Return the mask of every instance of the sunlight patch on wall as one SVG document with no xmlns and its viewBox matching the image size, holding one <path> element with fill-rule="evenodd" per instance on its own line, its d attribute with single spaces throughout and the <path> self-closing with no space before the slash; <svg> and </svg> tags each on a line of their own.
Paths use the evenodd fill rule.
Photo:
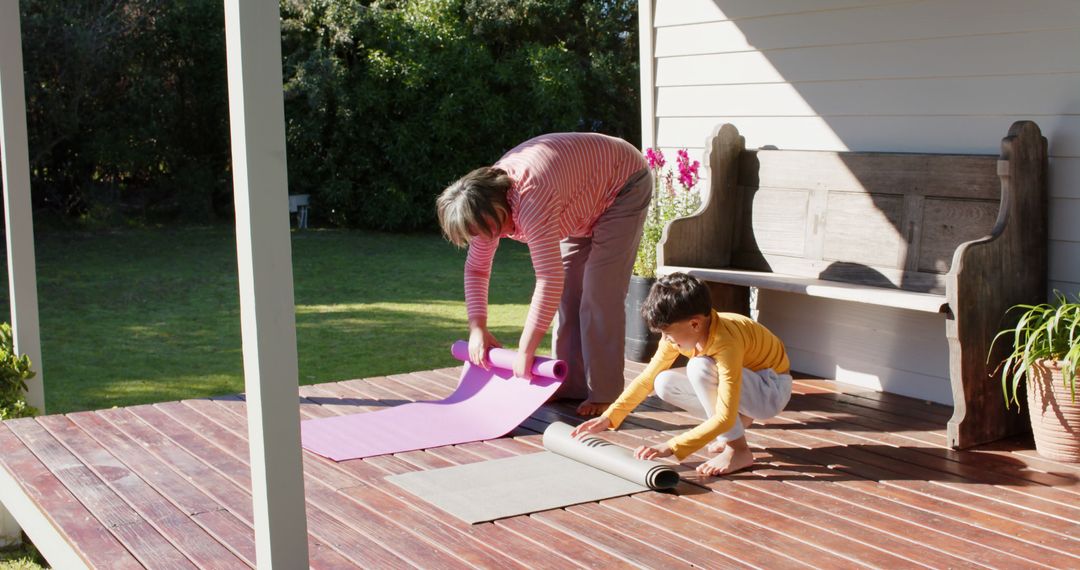
<svg viewBox="0 0 1080 570">
<path fill-rule="evenodd" d="M 876 374 L 843 366 L 838 363 L 835 368 L 834 376 L 837 381 L 864 387 L 876 390 L 883 390 L 883 384 L 881 378 Z"/>
</svg>

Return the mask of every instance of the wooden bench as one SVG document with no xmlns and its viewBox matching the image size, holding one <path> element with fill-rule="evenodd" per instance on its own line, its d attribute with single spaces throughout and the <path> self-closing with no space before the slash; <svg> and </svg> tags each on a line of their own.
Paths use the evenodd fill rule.
<svg viewBox="0 0 1080 570">
<path fill-rule="evenodd" d="M 987 365 L 989 346 L 1011 305 L 1043 301 L 1047 294 L 1047 143 L 1036 124 L 1022 120 L 1013 124 L 1001 145 L 1001 156 L 745 149 L 744 139 L 731 123 L 716 128 L 708 141 L 706 162 L 711 182 L 701 210 L 692 216 L 670 222 L 658 247 L 658 274 L 685 272 L 709 282 L 718 309 L 749 314 L 749 287 L 919 311 L 945 314 L 954 414 L 947 427 L 950 446 L 963 448 L 997 439 L 1023 430 L 1027 419 L 1005 407 L 999 380 L 990 378 L 1003 350 L 999 346 Z"/>
</svg>

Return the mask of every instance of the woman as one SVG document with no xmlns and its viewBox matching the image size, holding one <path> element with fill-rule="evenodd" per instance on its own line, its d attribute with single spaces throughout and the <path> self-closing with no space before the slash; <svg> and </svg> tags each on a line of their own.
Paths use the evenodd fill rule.
<svg viewBox="0 0 1080 570">
<path fill-rule="evenodd" d="M 486 350 L 501 343 L 487 330 L 487 297 L 492 261 L 500 239 L 504 236 L 528 244 L 537 282 L 513 367 L 516 376 L 529 378 L 534 354 L 557 311 L 559 316 L 554 338 L 554 356 L 568 362 L 570 372 L 558 395 L 583 400 L 577 412 L 588 417 L 602 412 L 623 390 L 625 318 L 623 304 L 651 193 L 652 177 L 639 150 L 624 140 L 595 133 L 556 133 L 532 138 L 511 150 L 492 166 L 476 169 L 446 188 L 437 200 L 438 217 L 446 239 L 459 246 L 469 246 L 465 269 L 465 294 L 470 330 L 469 341 L 470 361 L 487 368 Z"/>
</svg>

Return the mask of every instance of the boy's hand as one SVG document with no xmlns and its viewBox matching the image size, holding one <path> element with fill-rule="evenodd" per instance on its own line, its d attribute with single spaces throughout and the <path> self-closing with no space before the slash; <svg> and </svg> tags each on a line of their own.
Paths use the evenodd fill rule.
<svg viewBox="0 0 1080 570">
<path fill-rule="evenodd" d="M 649 460 L 659 458 L 667 457 L 673 455 L 673 451 L 665 444 L 659 444 L 654 446 L 641 446 L 635 450 L 634 454 L 637 459 Z"/>
<path fill-rule="evenodd" d="M 570 435 L 576 439 L 581 439 L 608 429 L 612 426 L 609 418 L 603 417 L 596 417 L 584 422 L 573 429 Z"/>
</svg>

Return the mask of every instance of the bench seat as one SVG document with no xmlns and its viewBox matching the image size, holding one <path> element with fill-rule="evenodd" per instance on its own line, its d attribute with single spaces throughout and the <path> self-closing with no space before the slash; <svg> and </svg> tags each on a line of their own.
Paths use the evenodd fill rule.
<svg viewBox="0 0 1080 570">
<path fill-rule="evenodd" d="M 718 269 L 672 266 L 665 266 L 658 272 L 662 275 L 678 272 L 689 274 L 704 281 L 794 293 L 804 294 L 809 296 L 848 301 L 933 313 L 949 312 L 946 295 L 916 292 L 798 276 L 737 269 Z"/>
</svg>

